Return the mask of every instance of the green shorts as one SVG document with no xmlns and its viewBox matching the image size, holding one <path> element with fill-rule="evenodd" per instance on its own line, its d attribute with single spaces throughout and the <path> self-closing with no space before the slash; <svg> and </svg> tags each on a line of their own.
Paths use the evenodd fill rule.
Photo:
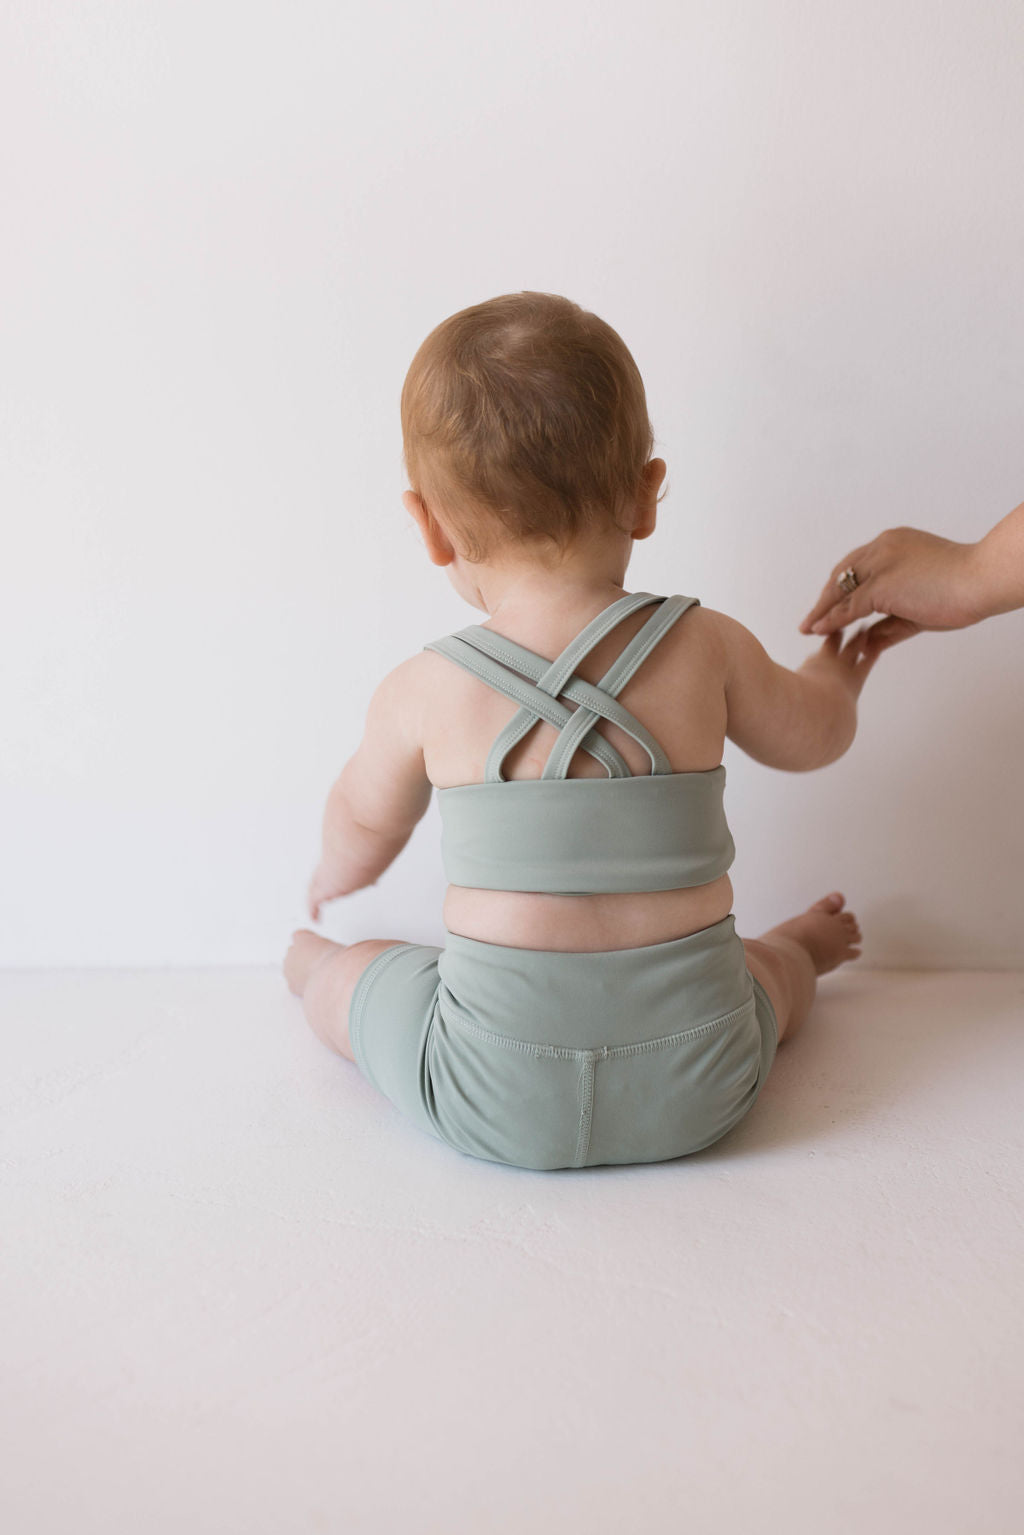
<svg viewBox="0 0 1024 1535">
<path fill-rule="evenodd" d="M 696 1151 L 718 1140 L 750 1110 L 770 1069 L 777 1046 L 776 1018 L 767 994 L 747 970 L 733 915 L 707 929 L 680 939 L 643 947 L 588 953 L 531 950 L 495 945 L 449 933 L 445 948 L 405 943 L 393 945 L 373 958 L 357 983 L 350 1008 L 350 1036 L 356 1062 L 369 1081 L 420 1128 L 467 1155 L 525 1168 L 546 1169 L 664 1161 Z"/>
</svg>

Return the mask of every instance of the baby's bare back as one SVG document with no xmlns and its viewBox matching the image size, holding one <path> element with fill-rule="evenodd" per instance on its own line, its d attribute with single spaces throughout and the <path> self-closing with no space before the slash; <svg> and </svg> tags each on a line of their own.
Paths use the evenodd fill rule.
<svg viewBox="0 0 1024 1535">
<path fill-rule="evenodd" d="M 559 895 L 487 890 L 448 885 L 443 912 L 447 930 L 481 941 L 518 947 L 582 952 L 639 947 L 689 935 L 722 920 L 732 910 L 733 890 L 727 874 L 701 887 L 653 892 Z M 648 729 L 667 754 L 673 772 L 701 772 L 721 764 L 726 726 L 724 659 L 714 615 L 696 606 L 683 614 L 619 693 L 619 701 Z M 424 760 L 428 777 L 437 789 L 483 782 L 485 764 L 492 742 L 519 707 L 510 699 L 436 653 L 425 651 L 419 660 Z M 507 620 L 483 625 L 544 657 L 554 659 L 606 604 L 593 600 L 586 606 L 572 606 L 517 624 Z M 558 733 L 554 727 L 540 720 L 506 756 L 502 770 L 507 779 L 538 779 Z M 632 637 L 650 617 L 649 607 L 629 616 L 587 654 L 575 674 L 596 685 Z M 635 775 L 649 774 L 651 761 L 642 747 L 617 726 L 603 719 L 594 727 L 617 749 Z M 606 769 L 580 748 L 569 766 L 568 777 L 603 777 Z"/>
</svg>

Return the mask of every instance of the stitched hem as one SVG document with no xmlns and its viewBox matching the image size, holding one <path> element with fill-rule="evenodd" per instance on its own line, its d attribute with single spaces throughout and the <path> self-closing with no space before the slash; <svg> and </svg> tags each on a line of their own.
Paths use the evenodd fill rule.
<svg viewBox="0 0 1024 1535">
<path fill-rule="evenodd" d="M 464 1032 L 502 1048 L 546 1058 L 569 1060 L 581 1059 L 624 1060 L 704 1037 L 725 1028 L 755 1009 L 755 1000 L 752 996 L 735 1009 L 719 1018 L 693 1028 L 651 1040 L 620 1046 L 574 1047 L 552 1045 L 537 1041 L 523 1041 L 486 1029 L 463 1013 L 449 997 L 440 1002 L 441 1017 Z"/>
</svg>

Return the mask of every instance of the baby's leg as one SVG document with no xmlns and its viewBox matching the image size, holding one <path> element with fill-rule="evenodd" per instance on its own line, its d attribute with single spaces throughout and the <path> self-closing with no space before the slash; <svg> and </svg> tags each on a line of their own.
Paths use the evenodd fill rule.
<svg viewBox="0 0 1024 1535">
<path fill-rule="evenodd" d="M 749 971 L 763 984 L 773 1004 L 778 1022 L 779 1040 L 793 1035 L 803 1024 L 815 995 L 817 976 L 837 968 L 843 962 L 859 957 L 861 934 L 855 915 L 843 910 L 845 898 L 836 891 L 820 900 L 802 914 L 772 929 L 757 940 L 744 940 Z"/>
<path fill-rule="evenodd" d="M 403 940 L 365 940 L 349 945 L 338 944 L 304 928 L 295 931 L 283 964 L 283 970 L 291 991 L 302 999 L 307 1020 L 321 1041 L 350 1060 L 354 1060 L 348 1025 L 350 1001 L 357 983 L 367 965 L 383 950 Z"/>
</svg>

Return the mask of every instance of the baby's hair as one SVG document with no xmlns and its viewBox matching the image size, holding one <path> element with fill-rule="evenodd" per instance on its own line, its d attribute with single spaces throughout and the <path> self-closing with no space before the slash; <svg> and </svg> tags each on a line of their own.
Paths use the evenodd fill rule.
<svg viewBox="0 0 1024 1535">
<path fill-rule="evenodd" d="M 467 560 L 478 563 L 503 543 L 549 540 L 562 550 L 583 530 L 617 523 L 620 512 L 635 500 L 655 441 L 639 369 L 624 342 L 606 322 L 563 296 L 538 292 L 501 295 L 444 319 L 424 340 L 410 365 L 401 396 L 403 455 L 410 484 L 432 511 L 439 507 L 443 525 Z"/>
</svg>

